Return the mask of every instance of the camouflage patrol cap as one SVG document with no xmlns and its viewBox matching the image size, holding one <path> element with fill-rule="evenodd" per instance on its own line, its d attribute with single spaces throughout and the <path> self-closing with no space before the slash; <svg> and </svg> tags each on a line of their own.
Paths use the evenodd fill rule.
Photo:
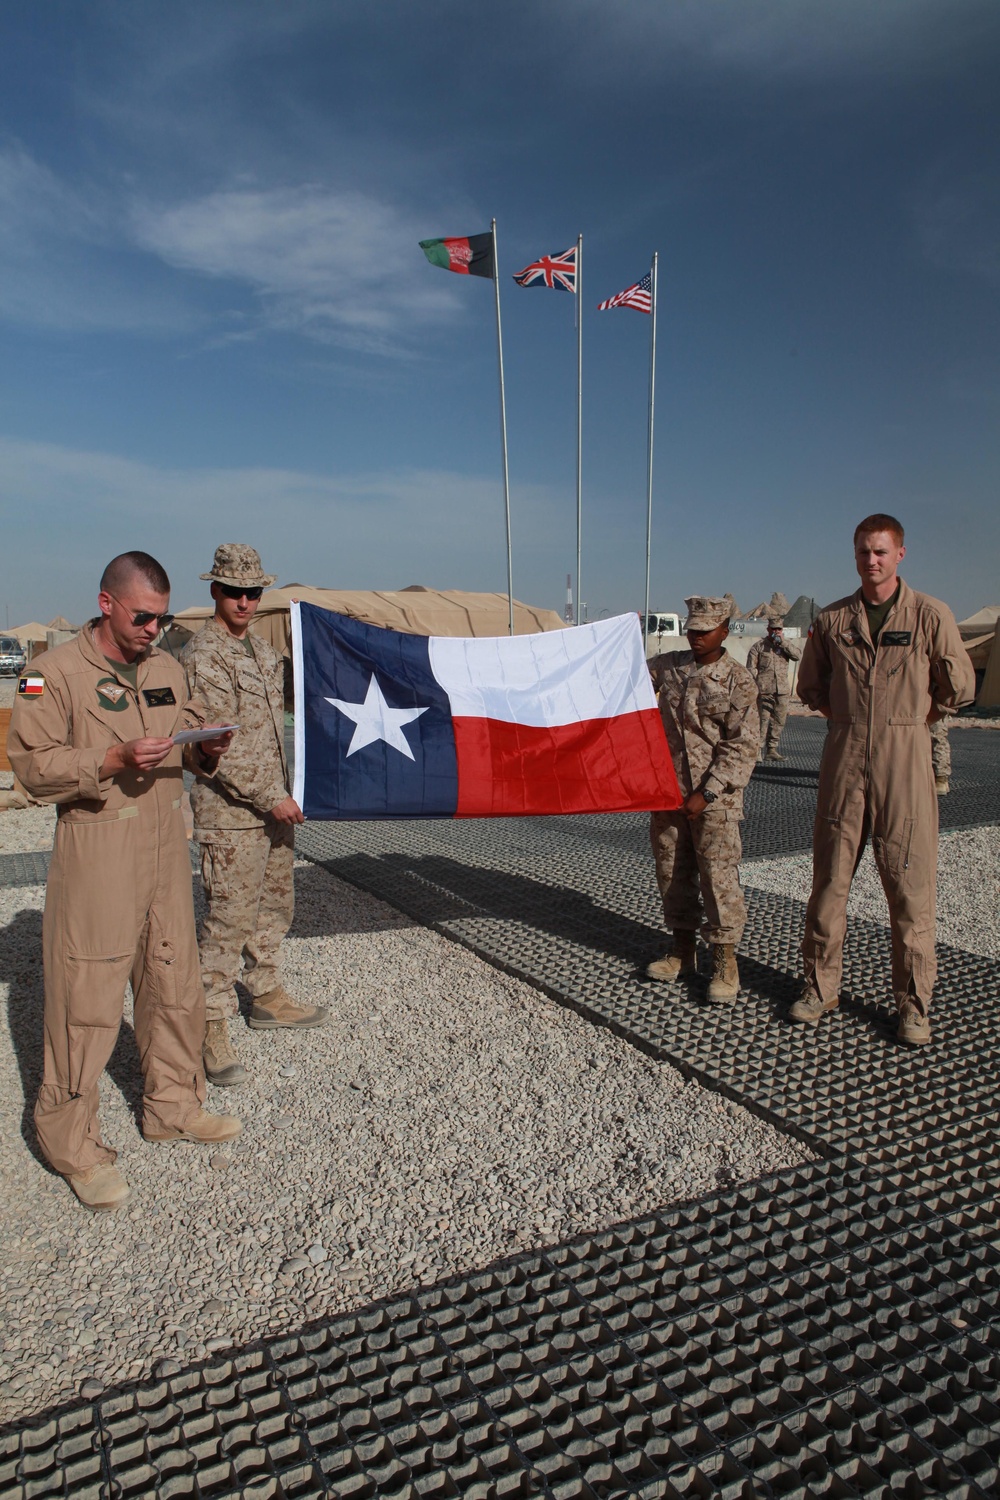
<svg viewBox="0 0 1000 1500">
<path fill-rule="evenodd" d="M 236 543 L 224 543 L 216 549 L 212 570 L 208 573 L 199 575 L 201 579 L 231 586 L 251 588 L 273 586 L 276 576 L 263 573 L 260 557 L 257 551 L 248 545 Z"/>
<path fill-rule="evenodd" d="M 704 596 L 692 596 L 684 600 L 688 612 L 685 630 L 705 631 L 712 630 L 724 623 L 728 624 L 732 613 L 732 598 L 728 595 L 724 597 Z"/>
<path fill-rule="evenodd" d="M 784 614 L 768 611 L 766 618 L 769 627 L 779 626 L 783 626 L 784 620 Z"/>
</svg>

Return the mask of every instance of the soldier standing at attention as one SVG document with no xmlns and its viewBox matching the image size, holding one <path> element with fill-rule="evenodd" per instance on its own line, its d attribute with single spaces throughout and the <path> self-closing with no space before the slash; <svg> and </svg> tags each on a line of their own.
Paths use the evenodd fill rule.
<svg viewBox="0 0 1000 1500">
<path fill-rule="evenodd" d="M 646 968 L 650 978 L 672 981 L 693 976 L 697 972 L 696 933 L 703 927 L 712 948 L 713 968 L 707 998 L 728 1003 L 739 998 L 739 978 L 735 950 L 745 927 L 746 907 L 739 881 L 743 790 L 751 777 L 758 749 L 757 691 L 752 676 L 724 650 L 732 607 L 731 598 L 694 596 L 686 600 L 688 652 L 659 654 L 648 663 L 684 803 L 678 812 L 653 812 L 649 831 L 666 924 L 673 934 L 672 951 Z"/>
<path fill-rule="evenodd" d="M 905 552 L 903 528 L 894 517 L 875 513 L 859 523 L 853 538 L 860 589 L 822 610 L 810 630 L 799 675 L 799 697 L 830 721 L 821 762 L 813 850 L 813 883 L 803 943 L 805 983 L 802 997 L 791 1007 L 791 1019 L 814 1023 L 838 1006 L 848 897 L 852 879 L 869 835 L 888 905 L 892 948 L 892 987 L 898 1014 L 897 1039 L 914 1046 L 930 1042 L 929 1010 L 936 973 L 935 938 L 938 816 L 928 726 L 974 698 L 974 674 L 951 610 L 935 599 L 916 592 L 897 576 Z"/>
<path fill-rule="evenodd" d="M 747 668 L 756 681 L 760 721 L 760 759 L 781 761 L 786 758 L 779 753 L 780 738 L 787 719 L 790 696 L 788 662 L 801 659 L 801 647 L 784 637 L 782 615 L 768 613 L 767 635 L 750 648 L 747 659 Z"/>
<path fill-rule="evenodd" d="M 227 1023 L 239 1013 L 234 986 L 240 974 L 253 999 L 248 1025 L 254 1029 L 309 1028 L 325 1024 L 326 1010 L 293 1002 L 280 981 L 280 950 L 294 913 L 294 827 L 305 819 L 290 793 L 284 746 L 283 661 L 270 645 L 248 632 L 263 590 L 275 581 L 263 573 L 258 552 L 247 545 L 231 543 L 217 547 L 211 572 L 200 577 L 210 582 L 215 615 L 181 653 L 190 689 L 219 721 L 240 726 L 223 768 L 213 778 L 198 778 L 192 794 L 195 838 L 201 846 L 202 877 L 209 907 L 198 942 L 206 998 L 205 1071 L 212 1084 L 231 1087 L 244 1083 L 247 1075 L 232 1047 Z"/>
<path fill-rule="evenodd" d="M 172 736 L 205 723 L 202 705 L 188 701 L 183 672 L 171 656 L 151 644 L 169 622 L 169 581 L 162 566 L 146 552 L 132 551 L 114 558 L 103 572 L 97 601 L 101 612 L 75 638 L 45 654 L 43 665 L 21 673 L 8 741 L 10 764 L 31 795 L 59 809 L 43 919 L 44 1001 L 44 1069 L 34 1119 L 42 1153 L 87 1208 L 112 1211 L 128 1199 L 131 1189 L 115 1164 L 117 1153 L 102 1141 L 98 1112 L 100 1078 L 117 1043 L 128 979 L 134 995 L 134 1031 L 143 1075 L 142 1132 L 147 1141 L 220 1142 L 240 1135 L 239 1119 L 205 1113 L 201 1054 L 205 1012 L 195 933 L 189 857 L 182 810 L 182 751 Z M 228 734 L 185 747 L 189 767 L 210 776 L 230 741 Z"/>
</svg>

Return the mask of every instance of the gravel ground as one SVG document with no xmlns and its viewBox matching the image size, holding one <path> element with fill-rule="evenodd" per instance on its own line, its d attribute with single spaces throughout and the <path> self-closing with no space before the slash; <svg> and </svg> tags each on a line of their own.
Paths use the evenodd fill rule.
<svg viewBox="0 0 1000 1500">
<path fill-rule="evenodd" d="M 286 978 L 294 995 L 330 1004 L 332 1024 L 303 1035 L 238 1032 L 238 1050 L 254 1076 L 240 1091 L 210 1090 L 210 1108 L 232 1107 L 245 1119 L 244 1137 L 223 1149 L 146 1145 L 138 1134 L 134 1115 L 141 1091 L 131 1030 L 126 1024 L 103 1087 L 102 1125 L 134 1190 L 130 1204 L 113 1216 L 87 1214 L 36 1158 L 29 1116 L 40 1067 L 41 982 L 39 956 L 42 887 L 0 889 L 0 986 L 9 996 L 0 1033 L 0 1098 L 5 1118 L 0 1154 L 7 1206 L 0 1229 L 0 1271 L 5 1306 L 17 1309 L 0 1338 L 0 1422 L 78 1394 L 87 1379 L 105 1386 L 199 1359 L 205 1353 L 360 1305 L 404 1288 L 479 1268 L 508 1253 L 601 1227 L 808 1159 L 803 1146 L 564 1009 L 313 864 L 298 863 L 296 924 L 287 946 Z"/>
<path fill-rule="evenodd" d="M 1000 958 L 1000 927 L 995 916 L 1000 908 L 1000 828 L 989 827 L 958 830 L 941 834 L 939 841 L 937 942 L 991 958 Z M 810 853 L 743 863 L 740 876 L 744 885 L 803 901 L 812 886 L 812 861 Z M 888 925 L 888 913 L 885 898 L 869 845 L 854 879 L 848 904 L 848 915 Z"/>
</svg>

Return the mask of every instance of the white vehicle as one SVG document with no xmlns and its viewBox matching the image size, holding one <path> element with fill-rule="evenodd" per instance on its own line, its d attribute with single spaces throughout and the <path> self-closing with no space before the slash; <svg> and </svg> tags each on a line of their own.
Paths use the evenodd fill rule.
<svg viewBox="0 0 1000 1500">
<path fill-rule="evenodd" d="M 680 617 L 677 613 L 650 613 L 647 618 L 647 637 L 651 640 L 655 637 L 680 637 L 682 633 Z M 640 626 L 642 623 L 642 617 L 640 613 Z"/>
</svg>

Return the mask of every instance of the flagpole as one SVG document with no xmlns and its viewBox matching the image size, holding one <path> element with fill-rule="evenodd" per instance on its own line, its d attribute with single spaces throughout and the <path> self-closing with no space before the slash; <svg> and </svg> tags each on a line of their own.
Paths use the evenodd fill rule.
<svg viewBox="0 0 1000 1500">
<path fill-rule="evenodd" d="M 645 570 L 644 651 L 648 650 L 649 618 L 652 499 L 654 432 L 656 339 L 658 252 L 654 252 L 651 269 L 651 331 L 648 430 L 646 543 Z"/>
<path fill-rule="evenodd" d="M 497 249 L 496 217 L 490 222 L 493 241 L 493 260 L 498 352 L 502 459 L 506 533 L 509 635 L 514 636 L 514 600 L 512 578 L 512 554 L 507 439 L 501 322 L 499 268 Z"/>
<path fill-rule="evenodd" d="M 582 253 L 583 237 L 582 233 L 578 235 L 576 263 L 577 359 L 577 449 L 576 460 L 577 545 L 576 558 L 576 624 L 582 624 L 582 598 L 581 575 L 582 545 L 582 306 Z"/>
</svg>

